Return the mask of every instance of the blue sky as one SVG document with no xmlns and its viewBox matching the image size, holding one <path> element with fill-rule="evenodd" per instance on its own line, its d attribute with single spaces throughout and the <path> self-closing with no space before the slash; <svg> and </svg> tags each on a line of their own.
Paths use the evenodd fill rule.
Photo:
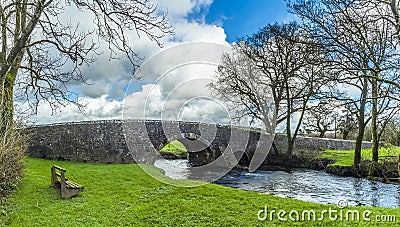
<svg viewBox="0 0 400 227">
<path fill-rule="evenodd" d="M 257 31 L 268 23 L 285 22 L 294 17 L 287 12 L 286 4 L 284 0 L 214 0 L 212 4 L 209 8 L 205 18 L 207 24 L 216 24 L 221 26 L 224 28 L 227 35 L 227 41 L 230 43 L 237 41 L 237 39 L 246 35 L 250 35 Z"/>
</svg>

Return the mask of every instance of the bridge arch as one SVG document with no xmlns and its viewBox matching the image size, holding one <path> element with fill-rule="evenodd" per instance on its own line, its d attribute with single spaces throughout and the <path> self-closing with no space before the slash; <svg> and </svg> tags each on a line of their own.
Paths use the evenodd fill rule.
<svg viewBox="0 0 400 227">
<path fill-rule="evenodd" d="M 162 141 L 157 149 L 159 151 L 165 146 L 171 142 L 178 141 L 184 145 L 188 153 L 188 157 L 189 163 L 193 166 L 200 166 L 208 164 L 216 159 L 217 153 L 211 142 L 205 139 L 199 135 L 195 133 L 180 133 L 167 138 Z"/>
</svg>

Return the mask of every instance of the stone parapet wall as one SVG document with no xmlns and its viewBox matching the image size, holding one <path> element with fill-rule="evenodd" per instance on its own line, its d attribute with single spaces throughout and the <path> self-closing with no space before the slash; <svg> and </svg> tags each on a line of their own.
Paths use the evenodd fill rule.
<svg viewBox="0 0 400 227">
<path fill-rule="evenodd" d="M 327 150 L 350 150 L 355 149 L 355 141 L 353 140 L 332 139 L 328 138 L 322 138 L 310 137 L 298 136 L 295 141 L 295 145 L 294 150 L 321 150 L 319 151 Z M 278 148 L 283 151 L 287 149 L 288 145 L 287 139 L 286 135 L 280 134 L 275 135 L 275 142 Z M 373 147 L 371 142 L 364 141 L 362 145 L 363 150 L 364 149 Z"/>
<path fill-rule="evenodd" d="M 216 158 L 227 148 L 234 151 L 245 150 L 247 157 L 251 159 L 258 144 L 264 145 L 269 143 L 258 143 L 262 130 L 217 125 L 201 124 L 194 122 L 128 120 L 130 121 L 112 120 L 110 121 L 102 121 L 69 123 L 29 127 L 25 130 L 31 134 L 30 144 L 28 152 L 30 156 L 55 160 L 61 160 L 96 163 L 135 163 L 135 159 L 141 163 L 152 162 L 147 159 L 157 150 L 159 150 L 169 142 L 173 140 L 180 140 L 190 151 L 191 147 L 200 147 L 201 143 L 192 143 L 193 140 L 197 140 L 205 144 L 208 151 L 208 163 Z M 296 150 L 354 149 L 355 141 L 338 140 L 303 137 L 298 137 L 295 146 Z M 287 148 L 287 141 L 285 135 L 276 135 L 275 141 L 279 149 L 283 151 Z M 371 143 L 364 141 L 363 148 L 371 147 Z M 136 158 L 143 156 L 143 161 Z M 204 163 L 204 160 L 199 162 Z"/>
<path fill-rule="evenodd" d="M 71 123 L 32 127 L 27 130 L 31 134 L 30 145 L 27 153 L 33 157 L 57 160 L 63 160 L 80 162 L 103 163 L 135 163 L 126 145 L 125 139 L 122 133 L 122 126 L 120 121 L 98 121 L 96 122 L 89 122 Z"/>
</svg>

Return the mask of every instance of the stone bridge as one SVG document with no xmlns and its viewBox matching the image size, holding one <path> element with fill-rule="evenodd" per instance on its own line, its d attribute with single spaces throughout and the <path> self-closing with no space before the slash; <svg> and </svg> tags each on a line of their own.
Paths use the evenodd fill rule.
<svg viewBox="0 0 400 227">
<path fill-rule="evenodd" d="M 96 163 L 152 163 L 159 156 L 158 151 L 170 142 L 177 140 L 183 143 L 189 152 L 189 161 L 195 166 L 205 165 L 215 160 L 228 150 L 234 153 L 237 160 L 240 164 L 246 166 L 253 157 L 257 148 L 265 151 L 270 149 L 270 142 L 268 135 L 258 129 L 193 122 L 146 120 L 111 120 L 107 121 L 77 122 L 29 127 L 28 132 L 31 133 L 30 146 L 28 150 L 30 156 L 49 159 Z M 300 137 L 296 140 L 295 150 L 354 149 L 354 141 L 335 140 Z M 275 142 L 280 150 L 284 151 L 287 146 L 286 137 L 278 134 L 275 138 Z M 371 143 L 364 143 L 364 147 L 369 147 Z"/>
</svg>

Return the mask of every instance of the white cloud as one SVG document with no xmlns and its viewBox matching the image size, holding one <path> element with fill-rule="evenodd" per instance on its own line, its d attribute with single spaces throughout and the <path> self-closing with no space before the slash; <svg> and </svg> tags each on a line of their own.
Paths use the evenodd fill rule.
<svg viewBox="0 0 400 227">
<path fill-rule="evenodd" d="M 142 91 L 134 93 L 130 95 L 124 100 L 124 104 L 123 111 L 124 118 L 138 119 L 142 119 L 146 118 L 146 115 L 151 116 L 156 116 L 160 115 L 160 106 L 162 106 L 161 92 L 159 86 L 152 84 L 142 85 Z"/>
<path fill-rule="evenodd" d="M 231 120 L 229 113 L 224 104 L 220 103 L 219 100 L 214 100 L 198 98 L 193 100 L 185 105 L 183 107 L 180 112 L 179 119 L 185 121 L 199 121 L 208 123 L 212 123 L 229 124 Z"/>
<path fill-rule="evenodd" d="M 98 98 L 93 98 L 83 97 L 78 100 L 84 105 L 84 107 L 81 112 L 75 105 L 69 105 L 60 108 L 57 112 L 52 115 L 52 111 L 50 107 L 47 103 L 41 102 L 38 108 L 38 112 L 33 121 L 37 124 L 45 124 L 61 122 L 80 121 L 100 120 L 107 119 L 121 119 L 122 109 L 122 102 L 113 100 L 114 101 L 109 101 L 106 96 L 102 96 Z"/>
<path fill-rule="evenodd" d="M 148 84 L 143 86 L 141 91 L 130 94 L 124 101 L 124 119 L 130 118 L 141 119 L 185 120 L 188 121 L 210 121 L 220 123 L 228 123 L 229 116 L 223 104 L 218 99 L 211 97 L 210 91 L 208 85 L 212 79 L 217 66 L 209 65 L 196 64 L 183 66 L 166 74 L 154 84 Z"/>
<path fill-rule="evenodd" d="M 95 63 L 83 69 L 84 78 L 88 84 L 82 83 L 72 83 L 70 88 L 80 94 L 79 102 L 86 103 L 83 115 L 75 106 L 71 105 L 61 108 L 59 113 L 52 115 L 50 107 L 41 101 L 38 109 L 38 113 L 35 118 L 37 124 L 41 124 L 57 122 L 108 119 L 122 118 L 122 112 L 133 118 L 160 118 L 162 113 L 163 117 L 170 119 L 183 119 L 192 120 L 209 118 L 215 121 L 223 121 L 227 116 L 224 109 L 215 101 L 195 97 L 209 97 L 210 93 L 207 87 L 217 66 L 197 64 L 178 68 L 172 71 L 155 85 L 154 79 L 159 77 L 159 73 L 169 69 L 182 59 L 197 57 L 202 60 L 202 54 L 188 52 L 186 56 L 177 56 L 172 59 L 169 55 L 166 59 L 158 58 L 156 68 L 151 69 L 157 76 L 147 78 L 150 80 L 137 91 L 130 92 L 128 97 L 124 100 L 124 90 L 131 80 L 133 69 L 128 60 L 116 61 L 110 61 L 106 45 L 102 45 L 100 51 L 104 52 Z M 200 11 L 210 6 L 213 0 L 155 0 L 161 10 L 168 9 L 168 16 L 175 29 L 176 36 L 164 38 L 164 47 L 171 47 L 181 43 L 200 42 L 207 42 L 228 45 L 224 29 L 215 25 L 207 24 L 203 21 L 189 21 L 186 17 L 191 13 Z M 148 59 L 161 50 L 157 45 L 148 40 L 145 36 L 138 38 L 136 33 L 132 33 L 130 40 L 135 51 Z M 93 26 L 91 17 L 71 7 L 65 14 L 65 18 L 75 15 L 71 22 L 79 22 L 86 31 Z M 222 53 L 217 52 L 209 61 L 213 62 L 218 61 Z M 204 49 L 204 55 L 208 56 L 214 49 Z M 150 69 L 145 74 L 149 77 Z"/>
<path fill-rule="evenodd" d="M 215 25 L 201 24 L 193 22 L 181 21 L 176 24 L 175 34 L 176 34 L 174 38 L 182 42 L 204 42 L 204 41 L 223 44 L 227 44 L 226 39 L 226 35 L 223 28 Z"/>
</svg>

